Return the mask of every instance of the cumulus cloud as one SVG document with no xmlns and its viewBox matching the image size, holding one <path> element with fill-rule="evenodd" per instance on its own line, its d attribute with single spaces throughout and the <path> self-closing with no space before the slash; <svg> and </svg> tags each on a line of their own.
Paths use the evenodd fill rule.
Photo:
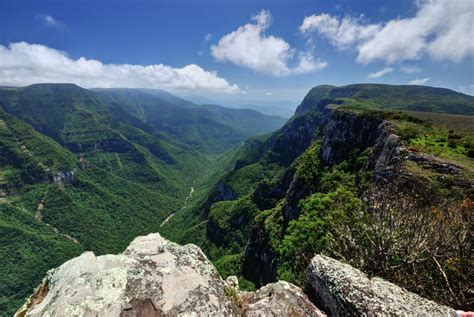
<svg viewBox="0 0 474 317">
<path fill-rule="evenodd" d="M 430 79 L 430 77 L 425 77 L 427 78 L 416 79 L 409 82 L 410 85 L 422 85 L 429 81 Z"/>
<path fill-rule="evenodd" d="M 4 46 L 0 45 L 0 85 L 22 86 L 37 83 L 58 83 L 63 82 L 74 83 L 86 88 L 95 87 L 159 88 L 173 90 L 193 90 L 228 93 L 234 93 L 239 91 L 239 87 L 218 76 L 216 72 L 207 71 L 197 65 L 192 64 L 177 68 L 161 64 L 150 65 L 114 64 L 105 64 L 100 61 L 81 57 L 75 60 L 71 58 L 64 52 L 42 45 L 19 42 Z"/>
<path fill-rule="evenodd" d="M 268 11 L 262 10 L 259 14 L 253 17 L 252 22 L 239 27 L 238 29 L 222 37 L 216 45 L 211 46 L 211 50 L 212 54 L 217 61 L 225 62 L 225 61 L 249 68 L 257 72 L 277 77 L 313 72 L 324 68 L 327 64 L 314 58 L 312 54 L 308 52 L 299 52 L 283 39 L 278 37 L 265 35 L 265 31 L 271 26 L 271 16 Z"/>
<path fill-rule="evenodd" d="M 394 71 L 394 69 L 390 67 L 387 67 L 379 71 L 371 73 L 367 76 L 370 78 L 379 78 L 384 76 Z"/>
<path fill-rule="evenodd" d="M 267 96 L 271 96 L 274 95 L 270 92 L 267 92 L 266 94 Z"/>
<path fill-rule="evenodd" d="M 380 25 L 362 25 L 362 17 L 358 18 L 346 17 L 340 19 L 337 17 L 326 14 L 319 15 L 312 15 L 305 18 L 299 29 L 301 33 L 306 34 L 313 32 L 315 32 L 328 39 L 331 44 L 342 50 L 350 48 L 354 44 L 368 39 L 374 36 L 380 29 Z"/>
<path fill-rule="evenodd" d="M 358 52 L 357 61 L 365 64 L 377 60 L 381 60 L 392 63 L 408 60 L 415 60 L 427 55 L 436 60 L 446 60 L 457 62 L 469 56 L 474 55 L 474 41 L 468 39 L 474 38 L 474 29 L 472 21 L 474 20 L 474 7 L 471 0 L 418 0 L 417 5 L 417 11 L 414 17 L 393 19 L 384 23 L 372 24 L 365 23 L 362 18 L 346 17 L 342 18 L 326 14 L 307 16 L 299 28 L 304 35 L 313 32 L 327 39 L 331 44 L 340 49 L 355 47 Z"/>
</svg>

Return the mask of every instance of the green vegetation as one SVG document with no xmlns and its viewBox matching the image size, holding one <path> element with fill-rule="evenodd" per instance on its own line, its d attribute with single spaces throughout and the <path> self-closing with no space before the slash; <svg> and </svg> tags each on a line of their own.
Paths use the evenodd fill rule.
<svg viewBox="0 0 474 317">
<path fill-rule="evenodd" d="M 443 159 L 449 160 L 467 168 L 467 173 L 472 166 L 472 160 L 474 157 L 474 132 L 466 131 L 463 126 L 457 125 L 450 128 L 448 122 L 441 124 L 428 120 L 420 124 L 404 121 L 396 121 L 399 128 L 399 134 L 407 143 L 411 151 L 421 152 L 433 154 Z"/>
<path fill-rule="evenodd" d="M 135 116 L 157 128 L 170 134 L 192 148 L 204 153 L 221 154 L 252 135 L 264 133 L 278 129 L 284 123 L 285 119 L 280 117 L 263 115 L 257 111 L 245 109 L 230 109 L 215 105 L 197 105 L 159 90 L 133 89 L 101 89 L 95 91 L 106 100 L 130 115 Z"/>
<path fill-rule="evenodd" d="M 196 105 L 162 91 L 127 89 L 86 90 L 73 85 L 59 84 L 0 90 L 0 256 L 0 311 L 12 314 L 49 269 L 86 250 L 99 254 L 121 252 L 135 236 L 155 232 L 179 243 L 194 243 L 200 246 L 224 277 L 238 275 L 241 288 L 248 289 L 278 278 L 304 285 L 304 269 L 314 253 L 324 253 L 349 263 L 373 275 L 379 275 L 421 294 L 457 307 L 469 307 L 472 275 L 470 224 L 472 220 L 472 192 L 467 189 L 473 181 L 473 116 L 410 111 L 414 110 L 473 115 L 473 98 L 444 89 L 417 86 L 355 85 L 342 87 L 318 86 L 309 91 L 294 117 L 274 133 L 266 134 L 282 125 L 282 120 L 246 110 L 232 110 L 210 105 Z M 322 159 L 322 147 L 328 131 L 326 105 L 333 111 L 332 120 L 361 119 L 353 122 L 392 122 L 406 149 L 405 155 L 423 155 L 448 162 L 461 172 L 446 173 L 409 160 L 391 170 L 396 179 L 381 187 L 374 183 L 372 156 L 377 149 L 342 134 L 335 144 L 343 149 L 344 157 L 332 165 Z M 195 190 L 187 200 L 191 186 Z M 258 134 L 239 145 L 252 134 Z"/>
<path fill-rule="evenodd" d="M 352 87 L 356 92 L 346 95 L 347 91 L 329 92 L 334 87 L 322 87 L 311 91 L 300 106 L 296 115 L 282 128 L 271 135 L 251 139 L 240 148 L 235 157 L 235 167 L 220 178 L 220 192 L 216 187 L 182 215 L 200 215 L 198 224 L 175 235 L 181 243 L 192 242 L 201 245 L 223 276 L 234 275 L 247 278 L 257 286 L 276 279 L 285 279 L 301 285 L 305 283 L 304 270 L 315 253 L 323 253 L 349 263 L 370 274 L 384 277 L 422 295 L 456 307 L 469 307 L 470 257 L 461 251 L 471 248 L 472 239 L 465 237 L 472 214 L 468 210 L 472 200 L 465 184 L 473 181 L 472 144 L 472 117 L 408 111 L 402 109 L 420 109 L 426 111 L 471 111 L 473 98 L 452 92 L 434 89 L 434 96 L 427 87 L 374 87 L 374 91 L 364 92 L 365 86 Z M 372 153 L 381 150 L 349 143 L 340 145 L 346 152 L 343 161 L 332 166 L 322 160 L 320 154 L 327 127 L 321 125 L 324 108 L 329 105 L 334 111 L 332 120 L 343 120 L 356 116 L 362 122 L 375 122 L 375 127 L 385 120 L 393 123 L 396 131 L 409 153 L 424 153 L 457 165 L 464 170 L 459 174 L 447 174 L 407 160 L 399 170 L 394 170 L 395 175 L 405 175 L 382 187 L 374 183 Z M 180 222 L 170 222 L 175 230 L 188 224 L 182 217 Z M 448 290 L 443 273 L 447 275 L 455 296 Z M 425 108 L 427 100 L 434 105 Z M 387 92 L 387 103 L 382 95 Z M 453 107 L 457 103 L 465 105 Z"/>
<path fill-rule="evenodd" d="M 131 91 L 115 91 L 110 99 L 107 91 L 97 93 L 69 84 L 42 84 L 19 88 L 0 89 L 0 221 L 2 253 L 0 283 L 0 311 L 11 316 L 48 270 L 85 250 L 90 250 L 98 254 L 121 252 L 136 236 L 159 231 L 164 220 L 171 214 L 182 209 L 191 186 L 197 188 L 193 199 L 199 199 L 228 166 L 232 151 L 224 154 L 249 136 L 244 131 L 249 117 L 262 122 L 258 126 L 259 132 L 268 132 L 282 124 L 282 119 L 240 110 L 231 110 L 216 106 L 197 106 L 166 93 Z M 133 99 L 126 94 L 136 94 Z"/>
<path fill-rule="evenodd" d="M 20 307 L 42 279 L 46 271 L 61 264 L 71 258 L 78 255 L 85 250 L 83 246 L 62 235 L 58 235 L 51 227 L 37 221 L 29 211 L 0 203 L 0 250 L 1 261 L 0 270 L 0 309 L 2 316 L 12 316 L 16 309 Z"/>
<path fill-rule="evenodd" d="M 362 84 L 354 84 L 352 85 L 338 87 L 325 85 L 314 87 L 307 95 L 297 110 L 297 113 L 303 113 L 325 100 L 331 100 L 332 103 L 340 104 L 340 103 L 352 105 L 363 103 L 365 107 L 376 109 L 409 110 L 413 111 L 455 114 L 474 115 L 474 97 L 443 88 L 409 85 Z"/>
</svg>

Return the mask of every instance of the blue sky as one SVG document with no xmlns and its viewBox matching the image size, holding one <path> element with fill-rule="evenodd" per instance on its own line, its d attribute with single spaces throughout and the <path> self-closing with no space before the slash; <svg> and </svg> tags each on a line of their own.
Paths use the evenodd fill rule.
<svg viewBox="0 0 474 317">
<path fill-rule="evenodd" d="M 209 1 L 82 1 L 64 0 L 50 1 L 0 0 L 0 85 L 24 85 L 36 82 L 74 82 L 85 87 L 139 87 L 160 88 L 186 95 L 198 95 L 220 100 L 241 100 L 245 102 L 287 101 L 298 102 L 311 87 L 320 84 L 341 85 L 362 82 L 401 84 L 412 83 L 443 87 L 474 94 L 473 0 L 328 1 L 318 0 L 235 1 L 231 0 Z"/>
</svg>

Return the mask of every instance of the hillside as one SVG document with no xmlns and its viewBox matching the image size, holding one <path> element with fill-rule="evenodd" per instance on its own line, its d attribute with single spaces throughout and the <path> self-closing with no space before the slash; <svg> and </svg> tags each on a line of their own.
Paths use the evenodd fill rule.
<svg viewBox="0 0 474 317">
<path fill-rule="evenodd" d="M 306 111 L 314 105 L 326 99 L 333 99 L 332 103 L 362 106 L 366 108 L 375 109 L 409 110 L 414 111 L 431 112 L 466 115 L 474 115 L 474 97 L 453 91 L 449 89 L 423 86 L 409 85 L 364 84 L 355 84 L 340 87 L 325 85 L 317 86 L 310 90 L 296 111 L 296 113 L 302 113 Z"/>
<path fill-rule="evenodd" d="M 130 89 L 95 89 L 97 93 L 106 100 L 114 105 L 119 104 L 121 108 L 129 114 L 133 115 L 150 124 L 160 130 L 165 131 L 198 151 L 216 154 L 222 153 L 252 135 L 270 132 L 276 130 L 284 124 L 285 119 L 281 117 L 264 115 L 256 111 L 248 109 L 230 109 L 215 105 L 197 105 L 168 93 L 158 90 Z"/>
<path fill-rule="evenodd" d="M 112 102 L 92 91 L 70 84 L 40 84 L 21 88 L 0 88 L 0 206 L 2 235 L 1 290 L 0 311 L 12 313 L 47 270 L 86 250 L 92 250 L 99 254 L 119 252 L 137 235 L 157 231 L 164 220 L 171 214 L 181 209 L 192 185 L 199 189 L 207 184 L 209 178 L 226 167 L 225 151 L 240 143 L 247 137 L 234 128 L 203 115 L 197 121 L 193 112 L 178 112 L 183 122 L 162 119 L 169 126 L 155 125 L 129 110 L 129 103 Z M 193 134 L 192 129 L 184 132 L 185 137 L 171 132 L 181 124 L 183 132 L 191 120 L 201 129 Z M 177 108 L 188 102 L 160 91 L 169 101 L 168 106 Z M 205 129 L 219 135 L 218 148 L 213 137 L 200 137 Z M 152 98 L 152 106 L 158 102 Z"/>
<path fill-rule="evenodd" d="M 358 92 L 350 94 L 351 102 L 326 97 L 335 93 L 332 87 L 316 87 L 309 92 L 293 117 L 279 130 L 272 134 L 250 139 L 239 150 L 234 158 L 234 169 L 222 176 L 215 186 L 160 230 L 162 234 L 181 243 L 192 242 L 200 245 L 223 275 L 239 275 L 241 284 L 249 288 L 282 279 L 305 285 L 304 270 L 314 253 L 322 253 L 351 264 L 369 274 L 380 276 L 419 294 L 454 307 L 472 309 L 473 299 L 469 292 L 472 287 L 472 253 L 472 237 L 469 226 L 473 218 L 474 151 L 473 116 L 444 114 L 440 112 L 462 109 L 470 112 L 472 97 L 428 87 L 402 87 L 382 86 L 383 90 L 393 88 L 404 100 L 395 102 L 395 94 L 388 94 L 386 104 L 382 102 L 383 97 L 370 86 L 366 92 L 363 85 L 353 85 Z M 424 97 L 433 90 L 444 95 L 435 103 L 419 102 L 426 98 L 435 100 L 438 96 Z M 392 108 L 421 109 L 425 112 L 392 111 Z M 448 105 L 442 104 L 445 97 Z"/>
</svg>

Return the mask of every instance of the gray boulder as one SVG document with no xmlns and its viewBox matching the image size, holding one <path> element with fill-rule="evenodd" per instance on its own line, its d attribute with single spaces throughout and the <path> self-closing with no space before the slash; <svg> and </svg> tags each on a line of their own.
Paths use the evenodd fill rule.
<svg viewBox="0 0 474 317">
<path fill-rule="evenodd" d="M 412 293 L 394 284 L 379 278 L 368 278 L 365 274 L 349 265 L 323 255 L 316 255 L 312 260 L 306 272 L 308 281 L 316 298 L 328 313 L 335 316 L 447 316 L 455 316 L 455 311 L 447 306 L 443 306 Z"/>
<path fill-rule="evenodd" d="M 240 296 L 241 310 L 242 315 L 252 317 L 263 316 L 307 316 L 322 317 L 326 315 L 317 308 L 308 298 L 299 287 L 284 281 L 278 281 L 280 282 L 268 284 L 257 291 L 253 293 L 247 293 Z"/>
<path fill-rule="evenodd" d="M 224 294 L 224 283 L 215 268 L 198 247 L 190 244 L 183 246 L 173 243 L 163 238 L 158 234 L 152 234 L 136 238 L 122 254 L 97 256 L 91 252 L 87 252 L 48 272 L 38 290 L 19 311 L 18 316 L 131 316 L 196 315 L 206 316 L 213 315 L 236 315 L 236 307 Z"/>
</svg>

